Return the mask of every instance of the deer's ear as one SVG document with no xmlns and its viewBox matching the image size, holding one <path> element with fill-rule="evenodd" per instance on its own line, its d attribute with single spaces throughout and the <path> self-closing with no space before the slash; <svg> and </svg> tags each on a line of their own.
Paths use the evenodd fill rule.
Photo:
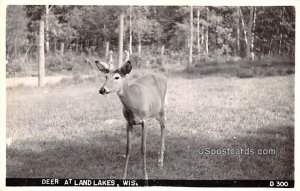
<svg viewBox="0 0 300 191">
<path fill-rule="evenodd" d="M 124 75 L 129 74 L 132 69 L 132 66 L 130 61 L 127 61 L 122 67 L 118 69 L 118 71 L 122 76 L 126 76 Z"/>
<path fill-rule="evenodd" d="M 98 69 L 103 73 L 109 73 L 109 68 L 106 66 L 109 66 L 105 63 L 97 61 L 95 61 L 95 63 Z"/>
</svg>

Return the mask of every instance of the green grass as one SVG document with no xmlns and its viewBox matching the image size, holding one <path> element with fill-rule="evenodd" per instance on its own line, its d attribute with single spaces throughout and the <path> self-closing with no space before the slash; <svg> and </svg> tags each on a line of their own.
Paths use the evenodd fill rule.
<svg viewBox="0 0 300 191">
<path fill-rule="evenodd" d="M 166 147 L 164 167 L 161 171 L 157 166 L 160 141 L 160 128 L 156 120 L 147 120 L 146 125 L 148 129 L 147 150 L 147 166 L 149 179 L 293 179 L 294 149 L 294 75 L 273 77 L 240 79 L 231 77 L 209 77 L 189 79 L 181 77 L 170 77 L 168 87 L 168 104 L 166 110 L 167 121 L 166 134 Z M 122 173 L 125 161 L 126 136 L 125 121 L 122 115 L 122 105 L 116 95 L 101 96 L 98 92 L 103 81 L 101 77 L 96 79 L 79 81 L 74 84 L 64 82 L 56 86 L 48 86 L 44 88 L 15 88 L 7 89 L 7 137 L 12 139 L 12 143 L 7 146 L 7 177 L 44 177 L 67 178 L 120 178 Z M 137 125 L 134 129 L 132 154 L 129 163 L 128 178 L 142 178 L 142 158 L 140 154 L 141 128 Z M 208 148 L 231 148 L 235 149 L 248 148 L 276 149 L 276 155 L 199 155 L 201 149 Z"/>
</svg>

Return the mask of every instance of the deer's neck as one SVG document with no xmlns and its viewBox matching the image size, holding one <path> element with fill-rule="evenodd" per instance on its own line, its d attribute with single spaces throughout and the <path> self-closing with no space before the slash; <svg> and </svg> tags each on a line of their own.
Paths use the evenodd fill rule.
<svg viewBox="0 0 300 191">
<path fill-rule="evenodd" d="M 129 90 L 129 86 L 126 78 L 125 80 L 124 78 L 123 85 L 120 91 L 118 92 L 117 93 L 122 103 L 126 108 L 130 109 L 133 105 L 133 100 L 131 99 L 135 96 L 130 95 L 132 94 Z"/>
</svg>

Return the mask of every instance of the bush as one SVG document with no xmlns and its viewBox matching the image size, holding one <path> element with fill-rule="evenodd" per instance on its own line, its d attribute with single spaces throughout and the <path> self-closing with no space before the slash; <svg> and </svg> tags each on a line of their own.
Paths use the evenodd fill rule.
<svg viewBox="0 0 300 191">
<path fill-rule="evenodd" d="M 85 80 L 78 74 L 75 75 L 71 78 L 63 78 L 59 83 L 60 85 L 64 85 L 77 84 L 81 83 Z"/>
<path fill-rule="evenodd" d="M 48 75 L 59 74 L 73 73 L 89 74 L 95 67 L 86 62 L 86 56 L 82 55 L 77 55 L 73 53 L 72 53 L 67 52 L 64 56 L 56 55 L 47 55 L 46 58 L 46 66 L 45 64 L 46 71 Z"/>
<path fill-rule="evenodd" d="M 204 57 L 200 62 L 193 65 L 188 73 L 195 75 L 216 75 L 235 76 L 241 78 L 261 77 L 268 76 L 284 75 L 293 74 L 295 70 L 294 65 L 294 61 L 288 58 L 272 57 L 268 56 L 252 61 L 248 59 L 232 58 L 226 59 L 226 57 L 218 56 L 216 58 L 208 57 Z"/>
<path fill-rule="evenodd" d="M 30 71 L 28 66 L 19 59 L 15 60 L 14 59 L 11 63 L 7 63 L 6 66 L 6 77 L 20 77 L 28 75 L 30 75 Z"/>
<path fill-rule="evenodd" d="M 22 66 L 22 65 L 14 63 L 10 63 L 6 65 L 6 76 L 9 77 L 16 76 L 16 73 L 21 73 L 24 69 Z"/>
<path fill-rule="evenodd" d="M 234 56 L 231 57 L 222 55 L 202 54 L 199 60 L 197 55 L 193 55 L 193 62 L 188 73 L 199 76 L 200 75 L 215 75 L 236 76 L 242 78 L 261 76 L 268 76 L 293 74 L 295 71 L 295 64 L 293 58 L 274 56 L 269 55 L 265 56 L 256 57 L 256 60 L 252 61 Z M 144 48 L 140 56 L 136 52 L 130 55 L 130 61 L 132 62 L 133 68 L 142 68 L 163 72 L 174 73 L 174 74 L 182 72 L 186 68 L 188 61 L 188 53 L 184 51 L 176 52 L 165 49 L 165 54 L 162 59 L 159 50 Z M 89 57 L 84 54 L 78 54 L 66 51 L 64 56 L 55 53 L 46 55 L 45 70 L 47 76 L 52 75 L 97 74 L 98 72 L 96 66 L 92 63 L 86 62 L 86 58 L 92 62 L 97 59 L 100 60 L 94 55 Z M 7 64 L 6 73 L 7 77 L 16 76 L 30 76 L 38 73 L 38 64 L 36 60 L 30 64 L 25 64 L 20 60 L 15 60 L 12 62 Z M 116 66 L 117 60 L 117 54 L 113 54 L 114 58 L 114 63 Z"/>
</svg>

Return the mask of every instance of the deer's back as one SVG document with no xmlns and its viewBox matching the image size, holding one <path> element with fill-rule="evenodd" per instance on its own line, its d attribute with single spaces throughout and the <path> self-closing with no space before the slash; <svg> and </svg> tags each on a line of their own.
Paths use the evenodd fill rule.
<svg viewBox="0 0 300 191">
<path fill-rule="evenodd" d="M 162 100 L 163 103 L 166 94 L 167 86 L 167 77 L 163 75 L 159 74 L 150 74 L 145 76 L 144 76 L 135 81 L 134 84 L 139 84 L 143 86 L 148 88 L 148 89 L 157 93 Z M 153 96 L 153 94 L 150 95 Z"/>
</svg>

